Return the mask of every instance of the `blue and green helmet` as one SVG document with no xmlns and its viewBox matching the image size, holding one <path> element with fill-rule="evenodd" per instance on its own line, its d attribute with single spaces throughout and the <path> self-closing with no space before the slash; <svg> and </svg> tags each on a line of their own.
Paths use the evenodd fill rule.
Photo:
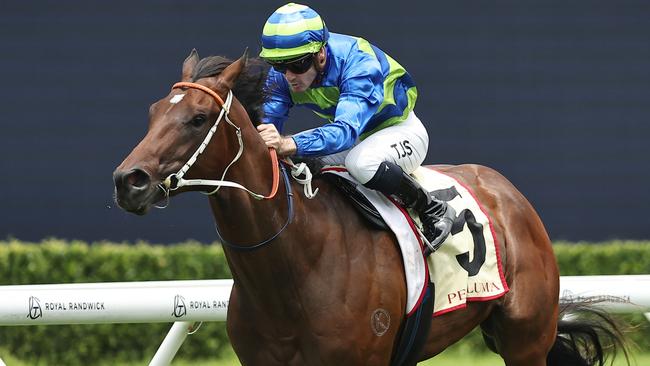
<svg viewBox="0 0 650 366">
<path fill-rule="evenodd" d="M 309 53 L 316 53 L 326 44 L 329 34 L 324 22 L 319 15 L 314 10 L 307 6 L 293 3 L 288 3 L 275 11 L 268 19 L 264 26 L 261 39 L 262 43 L 262 50 L 259 56 L 269 61 L 282 61 L 296 58 Z"/>
</svg>

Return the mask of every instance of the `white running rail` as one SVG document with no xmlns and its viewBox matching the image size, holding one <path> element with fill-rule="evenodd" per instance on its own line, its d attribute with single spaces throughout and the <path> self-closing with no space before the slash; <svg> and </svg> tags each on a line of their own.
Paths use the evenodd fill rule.
<svg viewBox="0 0 650 366">
<path fill-rule="evenodd" d="M 169 365 L 188 333 L 196 329 L 196 323 L 204 321 L 225 321 L 233 280 L 196 280 L 192 281 L 155 281 L 135 282 L 0 286 L 0 326 L 47 324 L 147 323 L 158 322 L 175 322 L 149 365 L 156 366 Z M 560 278 L 560 294 L 562 302 L 580 301 L 587 300 L 611 312 L 628 313 L 634 312 L 645 313 L 650 321 L 650 275 L 616 275 L 612 276 L 564 276 Z M 5 365 L 0 358 L 0 366 Z"/>
</svg>

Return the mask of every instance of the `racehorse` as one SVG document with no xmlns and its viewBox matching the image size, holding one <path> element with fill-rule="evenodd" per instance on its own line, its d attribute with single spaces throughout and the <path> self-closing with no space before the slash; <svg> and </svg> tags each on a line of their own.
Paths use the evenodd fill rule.
<svg viewBox="0 0 650 366">
<path fill-rule="evenodd" d="M 188 191 L 203 191 L 207 195 L 234 281 L 227 316 L 227 331 L 234 350 L 243 365 L 390 365 L 407 302 L 404 269 L 393 234 L 370 225 L 331 182 L 317 178 L 314 182 L 320 190 L 315 199 L 308 199 L 300 193 L 298 183 L 280 177 L 276 156 L 265 145 L 255 127 L 261 119 L 266 69 L 259 60 L 248 60 L 246 54 L 234 62 L 215 56 L 200 60 L 195 50 L 183 62 L 181 83 L 175 84 L 169 95 L 150 106 L 148 133 L 114 172 L 117 203 L 127 211 L 141 215 L 170 196 Z M 510 366 L 589 365 L 603 364 L 603 337 L 610 336 L 615 344 L 622 339 L 617 329 L 572 318 L 559 321 L 559 274 L 551 243 L 540 218 L 525 197 L 501 174 L 480 165 L 436 166 L 437 169 L 470 187 L 493 221 L 509 292 L 495 301 L 468 303 L 467 308 L 434 317 L 425 343 L 405 365 L 433 357 L 477 327 L 481 327 L 486 344 Z M 382 333 L 373 332 L 370 318 L 378 308 L 386 312 Z M 604 313 L 600 323 L 609 321 Z M 601 327 L 605 334 L 594 332 Z"/>
</svg>

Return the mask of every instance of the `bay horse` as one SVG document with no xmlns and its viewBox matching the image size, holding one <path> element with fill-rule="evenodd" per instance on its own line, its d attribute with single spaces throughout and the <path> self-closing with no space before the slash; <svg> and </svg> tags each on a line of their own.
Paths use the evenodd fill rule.
<svg viewBox="0 0 650 366">
<path fill-rule="evenodd" d="M 114 175 L 117 204 L 127 211 L 143 216 L 153 205 L 181 192 L 200 191 L 206 193 L 222 241 L 226 258 L 234 280 L 227 316 L 227 331 L 233 348 L 242 365 L 390 365 L 407 302 L 404 269 L 394 235 L 369 224 L 331 182 L 317 178 L 314 182 L 320 190 L 315 200 L 305 198 L 296 182 L 278 178 L 278 164 L 255 128 L 261 119 L 264 80 L 267 71 L 261 61 L 243 57 L 234 62 L 215 56 L 200 60 L 194 49 L 182 65 L 182 82 L 174 86 L 169 95 L 150 106 L 148 133 L 116 169 Z M 493 222 L 509 292 L 500 298 L 485 302 L 471 302 L 466 308 L 434 317 L 425 343 L 408 364 L 433 357 L 480 325 L 488 348 L 500 355 L 508 366 L 589 365 L 603 364 L 602 334 L 594 333 L 602 325 L 576 320 L 559 320 L 559 274 L 551 243 L 540 218 L 525 197 L 504 177 L 492 169 L 478 165 L 436 166 L 440 171 L 457 179 L 472 189 Z M 371 316 L 378 309 L 383 309 L 392 320 L 384 323 L 383 335 L 372 331 Z M 278 191 L 265 199 L 233 186 L 256 192 Z M 621 335 L 614 329 L 607 334 L 616 342 Z M 231 186 L 213 189 L 227 177 Z M 194 183 L 180 186 L 181 181 Z"/>
</svg>

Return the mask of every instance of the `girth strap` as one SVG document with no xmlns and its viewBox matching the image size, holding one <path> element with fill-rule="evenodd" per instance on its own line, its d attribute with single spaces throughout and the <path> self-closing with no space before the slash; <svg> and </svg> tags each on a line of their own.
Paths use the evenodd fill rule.
<svg viewBox="0 0 650 366">
<path fill-rule="evenodd" d="M 422 350 L 431 327 L 435 294 L 435 285 L 427 280 L 428 284 L 423 299 L 416 311 L 406 318 L 400 330 L 399 337 L 399 343 L 392 356 L 391 366 L 413 366 L 417 364 L 419 354 Z"/>
</svg>

